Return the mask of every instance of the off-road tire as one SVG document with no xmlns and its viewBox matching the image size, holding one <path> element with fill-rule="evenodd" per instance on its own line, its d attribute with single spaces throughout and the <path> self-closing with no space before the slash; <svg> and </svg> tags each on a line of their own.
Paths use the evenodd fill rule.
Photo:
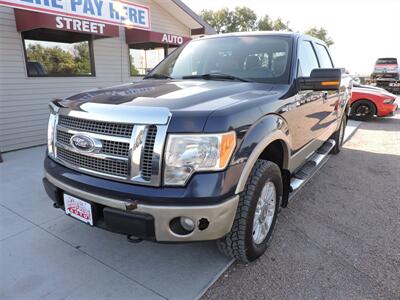
<svg viewBox="0 0 400 300">
<path fill-rule="evenodd" d="M 332 135 L 332 139 L 336 140 L 335 141 L 335 145 L 332 149 L 330 153 L 335 155 L 339 153 L 340 152 L 343 145 L 344 140 L 345 130 L 347 123 L 347 118 L 345 114 L 342 118 L 339 129 Z"/>
<path fill-rule="evenodd" d="M 259 159 L 254 166 L 252 172 L 247 181 L 244 191 L 241 193 L 235 218 L 230 232 L 224 237 L 217 241 L 218 248 L 226 256 L 237 259 L 243 262 L 249 262 L 255 260 L 265 252 L 271 239 L 277 219 L 277 215 L 279 210 L 283 192 L 283 187 L 280 167 L 274 163 L 269 161 Z M 267 181 L 271 181 L 275 185 L 276 193 L 276 203 L 274 215 L 268 234 L 263 241 L 258 245 L 254 243 L 252 234 L 253 228 L 253 220 L 257 203 L 262 189 Z"/>
<path fill-rule="evenodd" d="M 371 101 L 367 100 L 358 100 L 360 101 L 356 101 L 351 107 L 350 115 L 352 119 L 362 121 L 366 121 L 372 118 L 376 115 L 377 111 L 375 106 Z M 367 115 L 361 116 L 357 116 L 357 110 L 362 106 L 366 107 L 369 109 L 369 113 Z"/>
</svg>

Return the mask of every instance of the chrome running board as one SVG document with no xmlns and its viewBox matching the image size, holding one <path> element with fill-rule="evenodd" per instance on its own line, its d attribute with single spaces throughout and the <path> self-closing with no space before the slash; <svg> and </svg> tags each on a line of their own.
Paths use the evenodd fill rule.
<svg viewBox="0 0 400 300">
<path fill-rule="evenodd" d="M 308 181 L 326 162 L 328 160 L 330 151 L 333 149 L 336 143 L 333 139 L 330 139 L 324 143 L 315 153 L 310 156 L 307 160 L 293 175 L 290 182 L 290 188 L 289 199 L 290 201 L 293 197 Z"/>
</svg>

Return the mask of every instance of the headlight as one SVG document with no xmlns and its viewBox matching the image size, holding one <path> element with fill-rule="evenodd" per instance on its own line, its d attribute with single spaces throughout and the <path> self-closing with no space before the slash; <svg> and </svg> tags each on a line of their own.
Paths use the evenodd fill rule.
<svg viewBox="0 0 400 300">
<path fill-rule="evenodd" d="M 192 135 L 180 134 L 172 134 L 168 136 L 165 157 L 164 185 L 184 185 L 193 173 L 200 171 L 216 171 L 225 169 L 230 159 L 236 145 L 236 136 L 235 131 L 221 134 L 196 134 Z"/>
<path fill-rule="evenodd" d="M 397 99 L 393 98 L 388 98 L 390 99 L 386 99 L 382 102 L 385 104 L 390 104 L 395 103 L 393 102 Z"/>
<path fill-rule="evenodd" d="M 50 107 L 50 114 L 48 124 L 47 141 L 48 155 L 52 157 L 54 157 L 54 146 L 55 128 L 57 119 L 57 115 L 52 106 L 51 104 Z"/>
</svg>

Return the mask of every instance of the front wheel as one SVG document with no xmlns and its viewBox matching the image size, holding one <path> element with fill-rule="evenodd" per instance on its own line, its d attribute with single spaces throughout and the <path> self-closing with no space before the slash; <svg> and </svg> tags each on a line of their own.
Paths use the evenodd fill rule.
<svg viewBox="0 0 400 300">
<path fill-rule="evenodd" d="M 347 123 L 347 119 L 345 114 L 342 118 L 339 129 L 334 133 L 332 137 L 335 141 L 335 145 L 333 149 L 331 150 L 331 154 L 338 154 L 340 151 L 342 147 L 344 140 L 345 131 Z"/>
<path fill-rule="evenodd" d="M 258 160 L 257 161 L 247 182 L 245 189 L 241 195 L 236 213 L 235 219 L 230 232 L 224 237 L 217 241 L 218 249 L 227 256 L 246 262 L 253 261 L 262 255 L 266 250 L 271 239 L 272 235 L 277 219 L 277 215 L 282 197 L 283 189 L 280 167 L 270 161 Z"/>
<path fill-rule="evenodd" d="M 367 100 L 359 100 L 352 105 L 350 114 L 354 120 L 366 121 L 373 117 L 377 113 L 376 110 L 375 106 L 371 101 Z"/>
</svg>

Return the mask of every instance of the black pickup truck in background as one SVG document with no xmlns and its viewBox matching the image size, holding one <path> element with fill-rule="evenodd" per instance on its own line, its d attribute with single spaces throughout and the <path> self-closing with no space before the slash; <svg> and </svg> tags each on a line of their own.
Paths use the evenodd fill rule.
<svg viewBox="0 0 400 300">
<path fill-rule="evenodd" d="M 194 40 L 179 48 L 166 58 L 140 82 L 86 92 L 51 102 L 48 132 L 48 149 L 45 164 L 44 186 L 55 207 L 64 209 L 67 214 L 89 224 L 127 235 L 130 241 L 150 240 L 160 242 L 183 242 L 216 240 L 219 248 L 225 255 L 245 261 L 252 261 L 264 253 L 273 232 L 280 208 L 287 206 L 290 199 L 317 171 L 331 154 L 338 154 L 342 145 L 352 87 L 351 79 L 335 68 L 325 43 L 311 37 L 294 33 L 279 33 L 259 32 L 217 35 Z"/>
</svg>

